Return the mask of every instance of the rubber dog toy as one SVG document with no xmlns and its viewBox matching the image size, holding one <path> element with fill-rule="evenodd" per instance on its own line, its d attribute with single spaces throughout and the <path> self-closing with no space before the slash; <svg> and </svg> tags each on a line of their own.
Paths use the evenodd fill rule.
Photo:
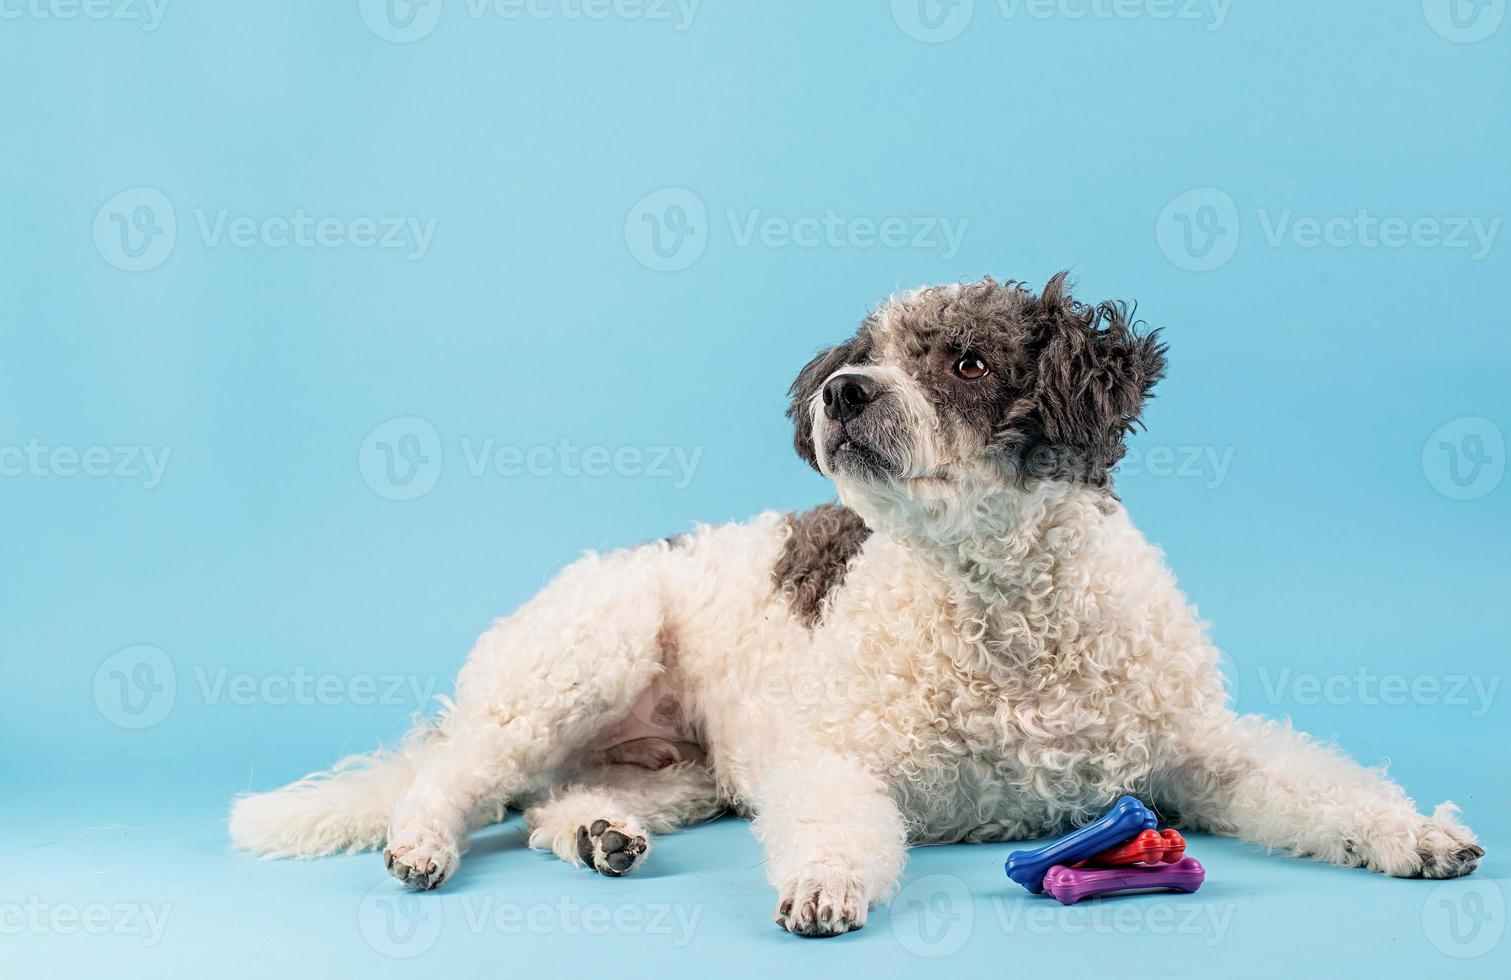
<svg viewBox="0 0 1511 980">
<path fill-rule="evenodd" d="M 1205 870 L 1194 858 L 1185 857 L 1172 864 L 1107 868 L 1074 868 L 1058 865 L 1050 869 L 1043 879 L 1043 889 L 1063 905 L 1071 905 L 1085 898 L 1131 890 L 1154 889 L 1168 889 L 1188 893 L 1196 892 L 1204 882 Z"/>
<path fill-rule="evenodd" d="M 1128 842 L 1100 853 L 1085 861 L 1077 863 L 1076 867 L 1108 867 L 1144 864 L 1176 863 L 1185 855 L 1186 843 L 1180 833 L 1172 828 L 1161 831 L 1145 830 Z"/>
<path fill-rule="evenodd" d="M 1135 798 L 1125 795 L 1119 799 L 1108 813 L 1092 823 L 1071 832 L 1051 843 L 1035 850 L 1011 852 L 1004 866 L 1010 879 L 1037 894 L 1043 890 L 1043 881 L 1047 872 L 1056 865 L 1069 865 L 1084 860 L 1131 839 L 1144 829 L 1152 830 L 1157 822 L 1154 814 Z"/>
</svg>

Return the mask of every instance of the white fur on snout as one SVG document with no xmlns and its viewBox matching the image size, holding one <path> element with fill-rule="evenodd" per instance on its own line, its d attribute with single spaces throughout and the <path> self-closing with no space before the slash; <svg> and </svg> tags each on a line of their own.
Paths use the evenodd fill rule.
<svg viewBox="0 0 1511 980">
<path fill-rule="evenodd" d="M 823 431 L 825 419 L 822 393 L 825 385 L 835 377 L 848 374 L 863 376 L 878 382 L 884 397 L 889 396 L 895 401 L 899 418 L 899 427 L 895 441 L 871 448 L 886 455 L 897 465 L 901 477 L 911 479 L 935 476 L 939 468 L 941 457 L 938 415 L 922 388 L 912 376 L 895 365 L 847 365 L 832 373 L 809 402 L 813 442 L 821 473 L 839 480 L 843 475 L 832 472 L 825 450 Z"/>
</svg>

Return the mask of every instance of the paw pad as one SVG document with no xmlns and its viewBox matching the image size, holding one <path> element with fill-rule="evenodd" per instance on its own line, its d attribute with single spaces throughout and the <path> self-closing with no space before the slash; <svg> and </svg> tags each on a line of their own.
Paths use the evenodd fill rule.
<svg viewBox="0 0 1511 980">
<path fill-rule="evenodd" d="M 579 826 L 577 830 L 577 851 L 583 862 L 606 876 L 617 877 L 628 873 L 640 864 L 649 850 L 649 840 L 639 829 L 628 824 L 600 819 L 587 826 Z"/>
</svg>

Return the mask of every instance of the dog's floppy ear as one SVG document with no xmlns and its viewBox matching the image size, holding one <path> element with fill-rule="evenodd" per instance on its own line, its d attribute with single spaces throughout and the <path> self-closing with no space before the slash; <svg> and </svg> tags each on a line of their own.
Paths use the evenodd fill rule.
<svg viewBox="0 0 1511 980">
<path fill-rule="evenodd" d="M 1062 272 L 1051 279 L 1040 296 L 1030 304 L 1039 349 L 1033 402 L 1047 443 L 1060 463 L 1071 462 L 1079 476 L 1094 484 L 1106 484 L 1107 472 L 1124 456 L 1124 436 L 1137 424 L 1145 402 L 1165 372 L 1166 350 L 1157 330 L 1141 334 L 1127 303 L 1105 302 L 1093 307 L 1076 302 L 1068 294 L 1067 273 Z"/>
<path fill-rule="evenodd" d="M 802 370 L 789 388 L 790 403 L 786 415 L 794 424 L 794 449 L 812 468 L 819 469 L 812 437 L 812 419 L 808 411 L 808 406 L 825 380 L 856 357 L 861 345 L 858 339 L 853 338 L 849 341 L 820 351 Z"/>
</svg>

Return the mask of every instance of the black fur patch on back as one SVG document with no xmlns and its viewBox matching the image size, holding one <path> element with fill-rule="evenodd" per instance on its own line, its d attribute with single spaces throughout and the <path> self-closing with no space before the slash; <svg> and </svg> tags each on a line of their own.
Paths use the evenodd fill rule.
<svg viewBox="0 0 1511 980">
<path fill-rule="evenodd" d="M 772 572 L 775 591 L 784 598 L 795 616 L 811 629 L 820 622 L 826 598 L 842 584 L 850 562 L 858 553 L 871 532 L 859 516 L 841 505 L 830 503 L 787 517 L 788 536 Z"/>
</svg>

